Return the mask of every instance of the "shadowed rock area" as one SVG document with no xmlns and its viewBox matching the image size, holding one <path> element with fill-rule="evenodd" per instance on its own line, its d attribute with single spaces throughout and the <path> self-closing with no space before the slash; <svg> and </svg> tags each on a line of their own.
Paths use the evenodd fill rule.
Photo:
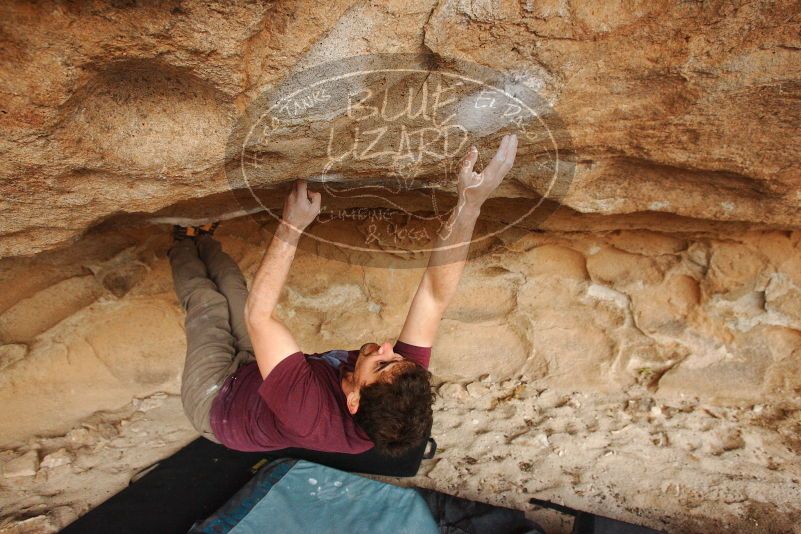
<svg viewBox="0 0 801 534">
<path fill-rule="evenodd" d="M 411 54 L 436 74 L 462 62 L 493 72 L 509 95 L 536 94 L 572 172 L 553 190 L 546 178 L 555 153 L 544 141 L 523 142 L 512 172 L 483 209 L 470 259 L 432 351 L 437 398 L 434 431 L 441 450 L 409 483 L 522 509 L 553 532 L 569 532 L 569 521 L 528 504 L 535 497 L 672 532 L 801 532 L 801 232 L 801 132 L 801 10 L 796 3 L 507 1 L 489 2 L 300 2 L 289 3 L 202 2 L 7 2 L 0 6 L 0 506 L 0 533 L 54 532 L 125 486 L 132 474 L 197 437 L 181 410 L 179 395 L 185 345 L 182 312 L 174 296 L 166 254 L 170 224 L 223 220 L 218 236 L 250 281 L 275 225 L 264 209 L 279 210 L 290 182 L 301 177 L 325 193 L 326 214 L 303 239 L 278 311 L 306 353 L 396 338 L 428 256 L 414 236 L 430 239 L 437 231 L 436 218 L 454 203 L 455 181 L 448 173 L 458 155 L 426 157 L 409 166 L 391 158 L 343 158 L 329 169 L 329 143 L 351 146 L 356 140 L 344 114 L 286 119 L 244 151 L 259 160 L 258 183 L 242 182 L 232 141 L 260 119 L 260 100 L 312 69 L 369 54 Z M 451 108 L 486 161 L 511 123 L 469 110 L 476 89 L 453 86 Z M 413 234 L 394 234 L 367 251 L 359 248 L 371 234 L 371 210 L 397 205 L 419 222 Z M 405 89 L 438 86 L 429 75 L 387 80 L 393 110 L 406 106 Z M 339 194 L 355 184 L 383 187 L 383 198 Z M 404 126 L 420 127 L 420 117 L 407 117 Z M 537 205 L 540 217 L 519 218 Z"/>
</svg>

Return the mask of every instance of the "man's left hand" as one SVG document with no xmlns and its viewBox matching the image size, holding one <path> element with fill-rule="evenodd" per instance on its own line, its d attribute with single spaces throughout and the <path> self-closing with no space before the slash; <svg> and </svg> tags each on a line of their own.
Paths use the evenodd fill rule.
<svg viewBox="0 0 801 534">
<path fill-rule="evenodd" d="M 518 141 L 516 134 L 504 136 L 494 157 L 481 173 L 476 173 L 473 169 L 479 153 L 474 145 L 470 149 L 460 165 L 457 189 L 459 201 L 464 203 L 466 207 L 480 208 L 486 200 L 495 190 L 512 167 L 515 159 Z"/>
</svg>

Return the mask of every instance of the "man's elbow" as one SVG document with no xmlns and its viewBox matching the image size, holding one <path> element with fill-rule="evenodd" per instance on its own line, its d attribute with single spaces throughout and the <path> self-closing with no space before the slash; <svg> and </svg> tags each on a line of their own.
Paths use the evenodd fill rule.
<svg viewBox="0 0 801 534">
<path fill-rule="evenodd" d="M 273 313 L 274 310 L 261 306 L 256 302 L 252 302 L 248 301 L 245 306 L 244 314 L 244 318 L 246 326 L 249 329 L 259 324 L 263 324 L 265 321 L 274 320 Z"/>
</svg>

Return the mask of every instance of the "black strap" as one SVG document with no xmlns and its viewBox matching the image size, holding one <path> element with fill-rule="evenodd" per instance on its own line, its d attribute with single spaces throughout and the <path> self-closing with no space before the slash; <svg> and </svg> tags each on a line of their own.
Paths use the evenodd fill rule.
<svg viewBox="0 0 801 534">
<path fill-rule="evenodd" d="M 431 459 L 435 456 L 437 448 L 437 444 L 433 437 L 429 437 L 427 440 L 427 447 L 422 456 L 422 459 Z"/>
</svg>

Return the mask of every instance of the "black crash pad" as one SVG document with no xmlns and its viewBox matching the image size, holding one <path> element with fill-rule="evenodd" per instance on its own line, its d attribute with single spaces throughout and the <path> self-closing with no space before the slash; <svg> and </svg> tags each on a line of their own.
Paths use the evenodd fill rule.
<svg viewBox="0 0 801 534">
<path fill-rule="evenodd" d="M 288 449 L 266 452 L 241 452 L 232 450 L 203 438 L 198 438 L 176 453 L 146 469 L 124 489 L 65 528 L 62 532 L 67 534 L 134 533 L 185 534 L 195 521 L 208 517 L 249 481 L 257 470 L 271 460 L 283 457 L 300 458 L 346 471 L 393 476 L 412 476 L 416 474 L 428 444 L 425 442 L 402 458 L 386 458 L 372 450 L 357 455 L 319 452 L 300 449 Z"/>
</svg>

